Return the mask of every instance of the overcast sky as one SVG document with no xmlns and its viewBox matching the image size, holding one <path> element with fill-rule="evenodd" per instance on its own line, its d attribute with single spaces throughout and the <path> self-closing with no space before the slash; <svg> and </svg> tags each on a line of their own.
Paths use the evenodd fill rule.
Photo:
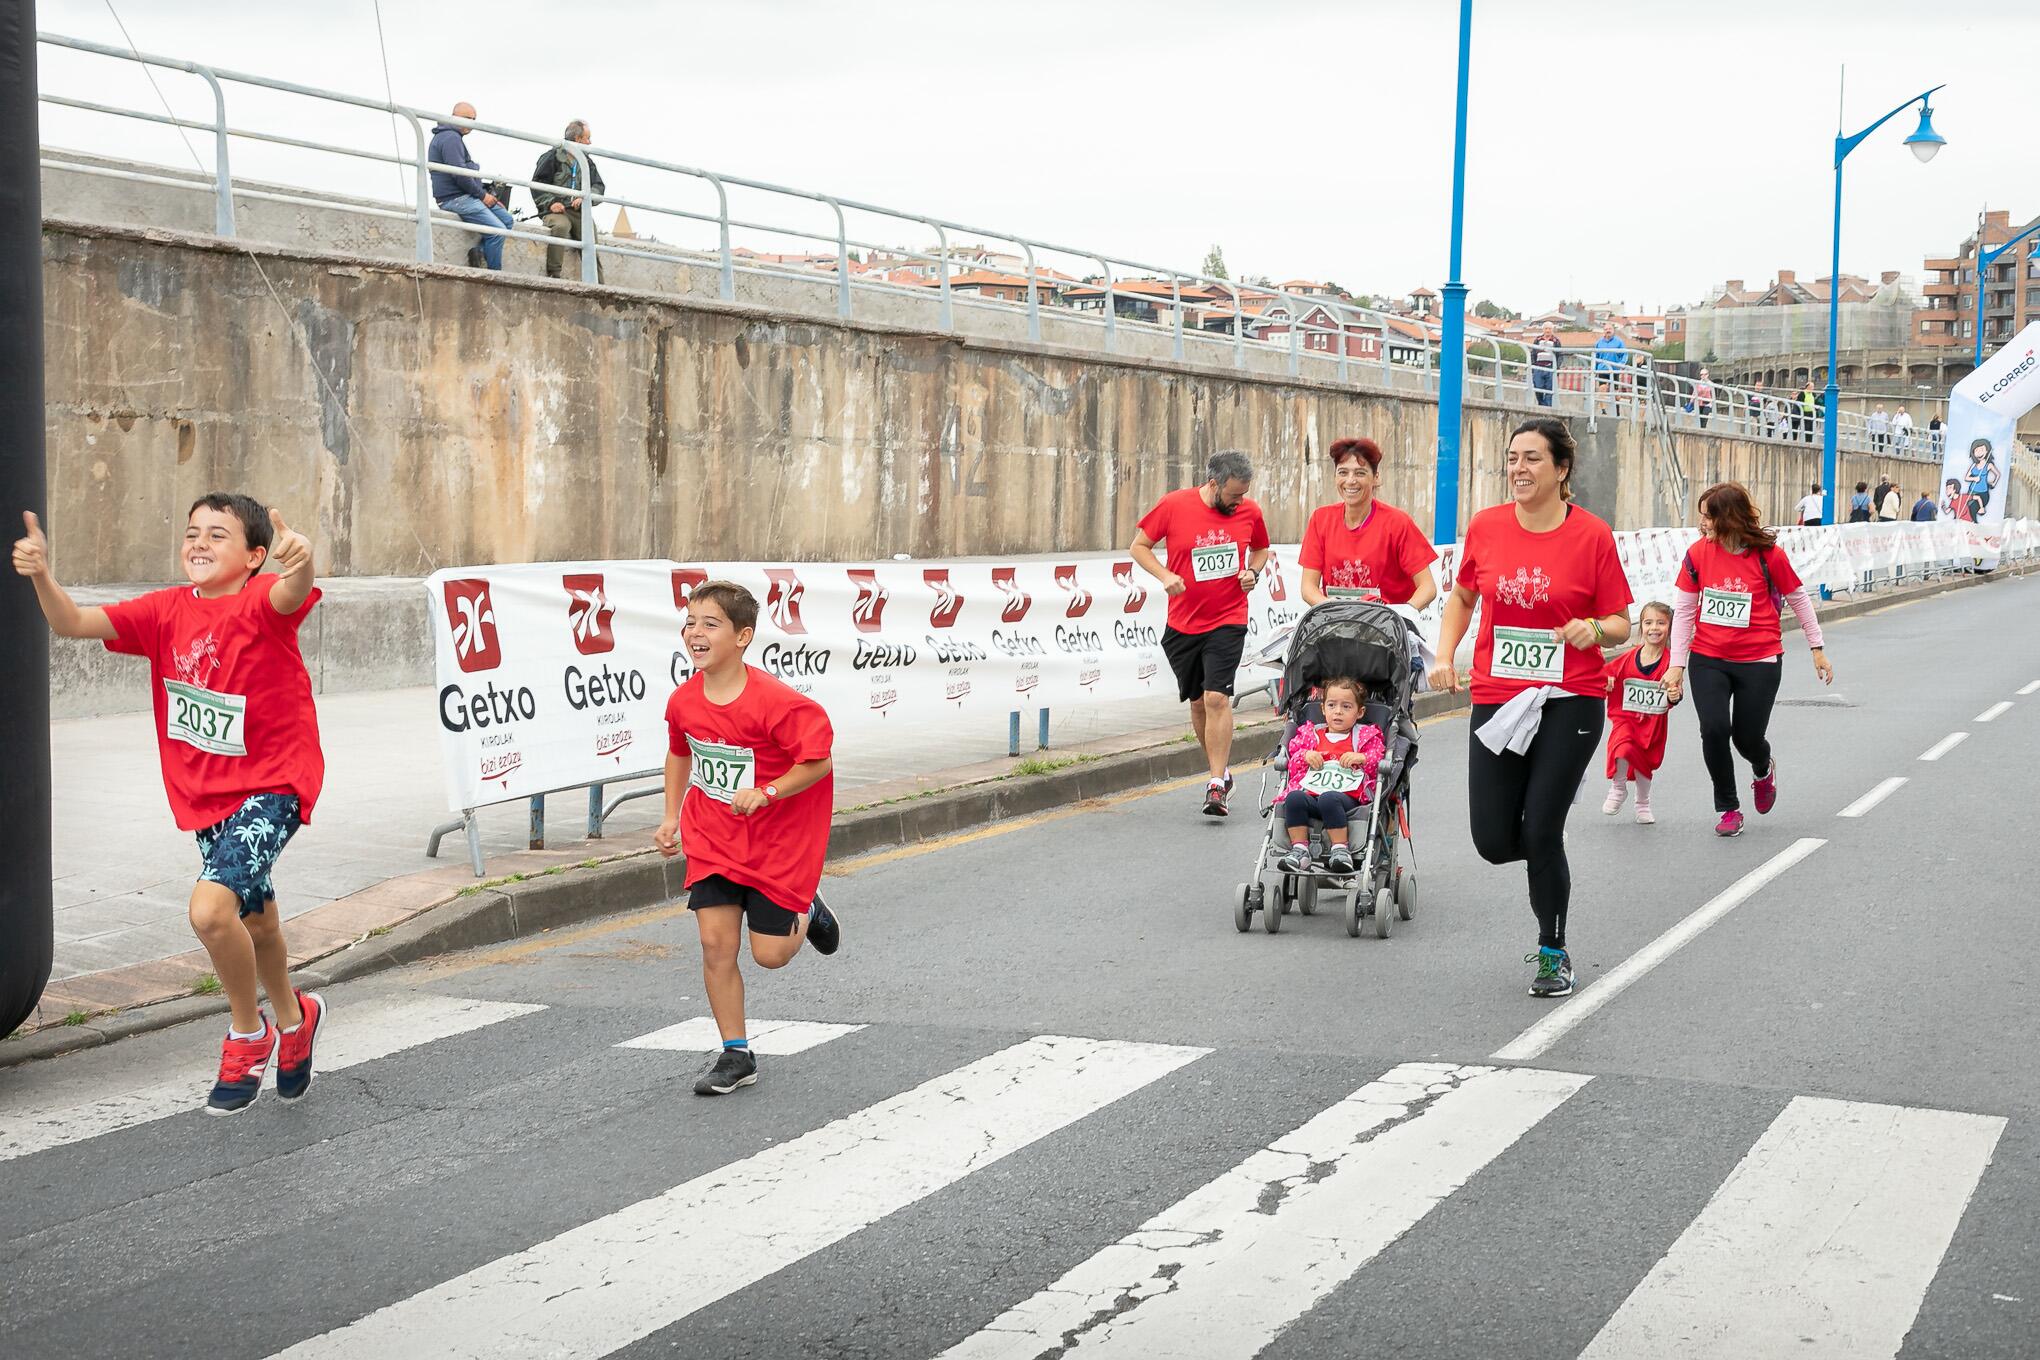
<svg viewBox="0 0 2040 1360">
<path fill-rule="evenodd" d="M 599 146 L 1002 229 L 1162 265 L 1193 269 L 1218 242 L 1233 272 L 1333 280 L 1354 291 L 1398 294 L 1443 282 L 1447 259 L 1456 5 L 1443 0 L 1051 0 L 993 7 L 964 0 L 633 0 L 382 0 L 390 80 L 397 102 L 442 107 L 467 98 L 485 120 L 553 134 L 571 116 L 590 120 Z M 2040 5 L 1923 5 L 1914 0 L 1477 0 L 1473 44 L 1465 275 L 1473 295 L 1536 311 L 1565 296 L 1657 307 L 1696 300 L 1722 279 L 1827 273 L 1838 80 L 1846 63 L 1848 132 L 1931 84 L 1945 151 L 1924 167 L 1901 145 L 1916 119 L 1901 113 L 1848 160 L 1842 268 L 1920 274 L 1922 257 L 1954 250 L 1985 205 L 2040 215 L 2040 139 L 2034 135 Z M 380 98 L 385 78 L 372 0 L 122 0 L 120 13 L 140 49 Z M 387 148 L 388 127 L 230 93 L 234 120 Z M 237 147 L 238 171 L 395 193 L 394 170 Z M 45 141 L 189 162 L 184 148 L 153 134 L 45 107 Z M 43 89 L 156 107 L 146 84 L 43 47 Z M 43 29 L 118 45 L 123 40 L 103 0 L 40 0 Z M 612 164 L 611 191 L 697 206 L 712 201 L 677 180 Z M 527 174 L 536 152 L 476 134 L 470 143 L 486 167 Z M 202 85 L 170 74 L 163 88 L 180 112 L 209 113 Z M 828 220 L 751 200 L 741 206 L 775 224 Z M 864 223 L 873 238 L 927 245 L 925 229 Z"/>
</svg>

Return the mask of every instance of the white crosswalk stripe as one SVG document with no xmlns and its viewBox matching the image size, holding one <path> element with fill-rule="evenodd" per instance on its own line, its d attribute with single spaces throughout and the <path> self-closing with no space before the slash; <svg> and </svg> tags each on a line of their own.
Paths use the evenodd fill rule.
<svg viewBox="0 0 2040 1360">
<path fill-rule="evenodd" d="M 1013 1046 L 806 1134 L 497 1261 L 280 1353 L 292 1357 L 381 1355 L 565 1359 L 606 1355 L 891 1214 L 1147 1085 L 1209 1051 L 1197 1048 L 1042 1036 Z"/>
<path fill-rule="evenodd" d="M 1706 1207 L 1584 1351 L 1581 1360 L 1619 1360 L 1642 1356 L 1679 1360 L 1736 1360 L 1781 1353 L 1813 1360 L 1872 1360 L 1897 1354 L 2006 1122 L 1994 1117 L 1802 1097 L 1794 1099 L 1747 1154 Z"/>
<path fill-rule="evenodd" d="M 153 1077 L 129 1088 L 50 1108 L 47 1093 L 32 1085 L 0 1105 L 0 1162 L 200 1109 L 212 1082 L 186 1074 L 172 1078 Z M 421 994 L 390 998 L 355 1010 L 336 1007 L 330 1031 L 319 1037 L 316 1072 L 330 1073 L 545 1009 L 533 1004 L 452 998 Z M 274 1088 L 274 1064 L 265 1076 L 265 1087 Z"/>
<path fill-rule="evenodd" d="M 1586 1077 L 1527 1069 L 1503 1069 L 1404 1063 L 1249 1158 L 945 1353 L 942 1360 L 1021 1360 L 1043 1354 L 1198 1360 L 1255 1356 L 1283 1329 L 1387 1246 L 1590 1080 Z"/>
<path fill-rule="evenodd" d="M 746 1037 L 752 1052 L 762 1056 L 784 1056 L 800 1053 L 861 1029 L 864 1025 L 799 1021 L 748 1020 Z M 719 1048 L 722 1039 L 714 1019 L 700 1016 L 623 1042 L 618 1047 L 705 1054 Z"/>
</svg>

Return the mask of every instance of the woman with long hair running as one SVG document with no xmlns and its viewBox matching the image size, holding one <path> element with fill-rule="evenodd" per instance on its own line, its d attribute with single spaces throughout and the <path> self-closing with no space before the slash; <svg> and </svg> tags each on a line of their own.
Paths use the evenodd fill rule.
<svg viewBox="0 0 2040 1360">
<path fill-rule="evenodd" d="M 1372 599 L 1422 610 L 1436 598 L 1437 586 L 1429 567 L 1438 554 L 1408 514 L 1377 498 L 1382 451 L 1374 441 L 1363 437 L 1337 440 L 1330 449 L 1340 501 L 1314 511 L 1303 533 L 1299 558 L 1304 602 L 1315 605 L 1337 598 Z"/>
<path fill-rule="evenodd" d="M 1677 573 L 1670 665 L 1665 678 L 1668 698 L 1675 704 L 1689 686 L 1700 725 L 1703 757 L 1712 781 L 1719 837 L 1740 835 L 1745 823 L 1735 785 L 1734 755 L 1740 754 L 1758 775 L 1751 788 L 1757 813 L 1769 813 L 1777 798 L 1777 770 L 1766 732 L 1781 681 L 1782 611 L 1788 606 L 1800 623 L 1822 684 L 1832 684 L 1833 674 L 1811 598 L 1773 534 L 1763 526 L 1746 488 L 1728 481 L 1706 489 L 1697 502 L 1702 539 L 1689 549 Z"/>
<path fill-rule="evenodd" d="M 1575 979 L 1565 937 L 1571 882 L 1563 835 L 1570 807 L 1599 743 L 1605 720 L 1603 648 L 1627 641 L 1632 597 L 1609 525 L 1570 501 L 1576 446 L 1565 422 L 1540 417 L 1526 421 L 1512 433 L 1505 460 L 1511 502 L 1481 511 L 1467 524 L 1455 585 L 1447 596 L 1432 686 L 1447 693 L 1460 687 L 1453 660 L 1478 602 L 1482 610 L 1470 679 L 1473 737 L 1469 744 L 1469 813 L 1475 849 L 1492 864 L 1525 861 L 1531 902 L 1539 931 L 1531 996 L 1556 998 L 1572 994 Z"/>
</svg>

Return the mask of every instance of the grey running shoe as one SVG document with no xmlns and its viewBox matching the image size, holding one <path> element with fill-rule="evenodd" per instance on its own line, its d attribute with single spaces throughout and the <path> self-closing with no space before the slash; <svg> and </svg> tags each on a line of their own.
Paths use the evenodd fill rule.
<svg viewBox="0 0 2040 1360">
<path fill-rule="evenodd" d="M 726 1049 L 720 1051 L 711 1067 L 694 1084 L 695 1094 L 705 1096 L 726 1095 L 744 1086 L 754 1084 L 757 1079 L 757 1062 L 748 1049 Z"/>
<path fill-rule="evenodd" d="M 1538 971 L 1529 988 L 1529 996 L 1553 999 L 1571 995 L 1574 989 L 1574 972 L 1566 950 L 1541 947 L 1537 952 L 1526 956 L 1525 961 L 1538 963 Z"/>
</svg>

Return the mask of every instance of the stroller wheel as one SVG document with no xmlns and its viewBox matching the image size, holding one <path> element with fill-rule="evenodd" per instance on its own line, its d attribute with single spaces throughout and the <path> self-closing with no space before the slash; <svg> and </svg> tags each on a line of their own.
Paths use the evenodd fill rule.
<svg viewBox="0 0 2040 1360">
<path fill-rule="evenodd" d="M 1376 895 L 1373 915 L 1376 935 L 1381 939 L 1388 939 L 1391 935 L 1396 914 L 1394 896 L 1391 889 L 1383 888 Z"/>
<path fill-rule="evenodd" d="M 1249 885 L 1242 883 L 1236 886 L 1233 905 L 1233 917 L 1237 932 L 1245 933 L 1251 929 L 1251 891 Z"/>
<path fill-rule="evenodd" d="M 1361 933 L 1362 911 L 1362 902 L 1365 891 L 1360 880 L 1356 877 L 1345 896 L 1344 912 L 1346 931 L 1350 937 L 1357 937 Z"/>
<path fill-rule="evenodd" d="M 1297 892 L 1297 904 L 1299 912 L 1305 916 L 1314 915 L 1316 910 L 1319 884 L 1315 875 L 1300 879 Z"/>
<path fill-rule="evenodd" d="M 1402 921 L 1410 921 L 1413 917 L 1417 888 L 1414 871 L 1403 871 L 1398 878 L 1395 895 L 1398 915 Z"/>
<path fill-rule="evenodd" d="M 1261 911 L 1263 927 L 1267 934 L 1279 933 L 1282 918 L 1286 910 L 1285 885 L 1278 883 L 1271 898 L 1265 900 Z"/>
</svg>

